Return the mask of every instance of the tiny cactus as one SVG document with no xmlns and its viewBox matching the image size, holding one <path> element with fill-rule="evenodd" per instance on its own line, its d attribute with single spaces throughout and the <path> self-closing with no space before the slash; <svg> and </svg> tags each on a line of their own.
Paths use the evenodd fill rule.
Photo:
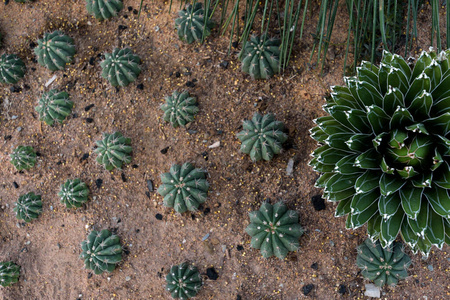
<svg viewBox="0 0 450 300">
<path fill-rule="evenodd" d="M 123 163 L 130 163 L 131 157 L 132 147 L 130 146 L 131 142 L 131 138 L 126 138 L 119 132 L 115 132 L 112 134 L 103 133 L 103 140 L 96 141 L 97 147 L 95 151 L 98 155 L 96 160 L 99 164 L 103 164 L 108 172 L 114 168 L 121 169 Z"/>
<path fill-rule="evenodd" d="M 67 64 L 71 63 L 76 52 L 74 44 L 73 39 L 59 31 L 55 31 L 51 33 L 45 33 L 43 38 L 37 41 L 38 45 L 34 49 L 35 54 L 37 58 L 39 64 L 46 67 L 52 71 L 63 70 Z"/>
<path fill-rule="evenodd" d="M 174 91 L 172 95 L 165 98 L 166 102 L 165 104 L 161 105 L 161 108 L 164 112 L 164 120 L 171 123 L 173 127 L 184 126 L 188 123 L 194 121 L 194 116 L 198 113 L 198 109 L 197 102 L 195 97 L 190 97 L 189 92 L 185 91 L 181 93 Z"/>
<path fill-rule="evenodd" d="M 14 84 L 18 82 L 22 78 L 24 77 L 25 71 L 25 65 L 19 57 L 14 54 L 9 55 L 3 54 L 0 58 L 0 83 Z"/>
<path fill-rule="evenodd" d="M 100 20 L 109 19 L 113 17 L 117 16 L 118 12 L 122 10 L 123 4 L 122 0 L 86 0 L 86 8 L 89 14 L 93 15 L 96 19 Z"/>
<path fill-rule="evenodd" d="M 117 48 L 111 53 L 105 53 L 105 60 L 101 62 L 102 72 L 102 77 L 106 79 L 110 82 L 112 86 L 126 86 L 135 81 L 141 71 L 139 66 L 140 62 L 139 56 L 134 54 L 131 49 L 127 48 L 121 49 Z"/>
<path fill-rule="evenodd" d="M 68 180 L 63 184 L 62 184 L 58 195 L 61 199 L 61 203 L 65 204 L 67 208 L 80 207 L 84 203 L 88 201 L 89 190 L 86 184 L 77 178 L 73 180 Z"/>
<path fill-rule="evenodd" d="M 279 72 L 280 40 L 275 38 L 267 38 L 266 34 L 259 36 L 252 36 L 240 53 L 239 57 L 242 61 L 242 71 L 249 74 L 254 79 L 267 79 Z"/>
<path fill-rule="evenodd" d="M 74 104 L 73 101 L 69 100 L 69 95 L 66 91 L 60 92 L 56 90 L 51 90 L 48 92 L 43 94 L 41 98 L 38 101 L 38 105 L 35 109 L 39 114 L 40 120 L 43 121 L 49 125 L 53 125 L 54 121 L 58 121 L 60 124 L 70 114 Z"/>
<path fill-rule="evenodd" d="M 35 165 L 36 161 L 36 154 L 31 146 L 18 146 L 13 152 L 10 156 L 11 158 L 11 163 L 15 166 L 18 171 L 30 169 L 31 168 Z"/>
<path fill-rule="evenodd" d="M 20 275 L 20 269 L 21 267 L 11 261 L 7 261 L 9 262 L 0 262 L 0 284 L 4 287 L 6 287 L 17 282 Z"/>
<path fill-rule="evenodd" d="M 42 203 L 40 195 L 35 195 L 34 192 L 30 192 L 19 197 L 13 210 L 16 214 L 17 219 L 22 220 L 26 222 L 30 222 L 32 220 L 37 218 L 42 212 Z"/>
<path fill-rule="evenodd" d="M 167 290 L 171 293 L 172 298 L 178 299 L 188 299 L 196 296 L 202 286 L 202 279 L 196 267 L 185 262 L 178 265 L 172 266 L 169 272 L 166 277 L 166 286 Z"/>
<path fill-rule="evenodd" d="M 189 44 L 193 43 L 194 41 L 198 41 L 202 42 L 205 37 L 211 35 L 211 28 L 215 25 L 208 17 L 205 24 L 205 20 L 204 11 L 202 7 L 202 3 L 197 2 L 194 6 L 188 4 L 185 9 L 179 11 L 179 18 L 175 19 L 175 24 L 177 29 L 178 35 L 180 40 L 187 42 Z"/>
</svg>

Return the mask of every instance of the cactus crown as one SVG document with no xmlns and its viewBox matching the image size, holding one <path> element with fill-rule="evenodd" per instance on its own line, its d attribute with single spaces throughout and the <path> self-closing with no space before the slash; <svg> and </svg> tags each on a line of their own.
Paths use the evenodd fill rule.
<svg viewBox="0 0 450 300">
<path fill-rule="evenodd" d="M 115 132 L 112 134 L 103 133 L 103 139 L 95 142 L 98 147 L 94 150 L 98 155 L 96 160 L 99 164 L 103 164 L 108 172 L 114 168 L 122 169 L 123 163 L 130 163 L 131 157 L 132 147 L 130 146 L 131 142 L 131 138 L 126 138 L 119 132 Z"/>
<path fill-rule="evenodd" d="M 112 17 L 117 16 L 118 12 L 122 10 L 123 6 L 122 0 L 86 0 L 86 8 L 89 14 L 93 15 L 96 19 L 100 20 L 109 19 Z"/>
<path fill-rule="evenodd" d="M 65 204 L 67 208 L 80 207 L 84 203 L 88 201 L 89 190 L 86 184 L 77 178 L 72 180 L 68 179 L 65 183 L 61 185 L 60 192 L 59 190 L 58 195 L 61 199 L 61 203 Z"/>
<path fill-rule="evenodd" d="M 21 267 L 11 261 L 7 262 L 0 262 L 0 284 L 4 287 L 6 287 L 17 282 L 20 275 L 20 269 Z"/>
<path fill-rule="evenodd" d="M 11 160 L 11 162 L 15 167 L 18 171 L 30 169 L 31 168 L 35 165 L 36 161 L 36 154 L 31 146 L 19 146 L 10 154 Z"/>
<path fill-rule="evenodd" d="M 172 95 L 165 98 L 166 102 L 165 104 L 161 105 L 161 108 L 164 112 L 164 120 L 171 123 L 173 127 L 184 126 L 188 123 L 193 121 L 195 116 L 199 111 L 195 97 L 190 97 L 189 92 L 185 91 L 181 93 L 174 91 Z"/>
<path fill-rule="evenodd" d="M 38 46 L 35 47 L 34 51 L 37 58 L 39 64 L 46 67 L 52 71 L 63 70 L 67 64 L 71 63 L 76 52 L 73 40 L 72 38 L 64 34 L 60 31 L 55 31 L 51 33 L 45 33 L 43 38 L 38 40 Z"/>
<path fill-rule="evenodd" d="M 0 58 L 0 83 L 14 84 L 18 82 L 22 77 L 23 79 L 26 70 L 25 65 L 21 59 L 17 55 L 13 54 L 8 55 L 3 53 Z"/>
<path fill-rule="evenodd" d="M 41 121 L 45 121 L 48 125 L 53 125 L 54 121 L 59 121 L 57 122 L 62 123 L 66 117 L 70 114 L 74 104 L 73 101 L 69 100 L 69 95 L 66 91 L 60 92 L 56 90 L 51 90 L 48 92 L 44 93 L 38 101 L 38 105 L 35 109 L 39 114 Z"/>
<path fill-rule="evenodd" d="M 171 293 L 172 297 L 176 299 L 188 299 L 196 296 L 202 286 L 202 279 L 196 267 L 185 262 L 178 265 L 172 266 L 170 271 L 166 277 L 166 286 L 167 290 Z"/>
<path fill-rule="evenodd" d="M 16 205 L 13 210 L 16 214 L 17 219 L 22 220 L 26 222 L 30 222 L 32 220 L 37 218 L 42 212 L 42 203 L 40 195 L 35 195 L 34 192 L 31 192 L 20 196 L 15 204 Z"/>
<path fill-rule="evenodd" d="M 126 86 L 132 82 L 134 82 L 138 76 L 140 74 L 141 70 L 139 66 L 140 62 L 139 56 L 133 54 L 132 50 L 128 48 L 120 49 L 116 47 L 111 54 L 107 53 L 105 55 L 105 60 L 101 62 L 102 72 L 102 77 L 106 79 L 110 82 L 112 86 Z"/>
<path fill-rule="evenodd" d="M 239 57 L 242 61 L 242 71 L 249 74 L 254 79 L 267 79 L 279 72 L 280 40 L 275 38 L 268 38 L 265 33 L 260 36 L 253 35 L 242 50 Z"/>
<path fill-rule="evenodd" d="M 204 38 L 205 38 L 211 34 L 211 28 L 215 25 L 208 17 L 205 24 L 204 11 L 202 7 L 202 3 L 198 2 L 193 6 L 189 4 L 183 9 L 179 11 L 179 17 L 175 21 L 175 25 L 177 29 L 178 35 L 180 40 L 187 42 L 189 45 L 195 41 L 203 42 Z"/>
</svg>

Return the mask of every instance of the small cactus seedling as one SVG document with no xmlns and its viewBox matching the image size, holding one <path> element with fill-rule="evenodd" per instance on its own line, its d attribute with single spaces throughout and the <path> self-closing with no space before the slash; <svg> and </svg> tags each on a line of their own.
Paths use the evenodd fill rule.
<svg viewBox="0 0 450 300">
<path fill-rule="evenodd" d="M 36 154 L 31 146 L 18 146 L 13 152 L 10 156 L 11 158 L 11 163 L 15 166 L 18 171 L 30 169 L 31 168 L 35 165 L 36 161 Z"/>
<path fill-rule="evenodd" d="M 20 269 L 21 267 L 11 261 L 7 262 L 0 262 L 0 284 L 4 287 L 6 287 L 17 282 L 20 275 Z"/>
<path fill-rule="evenodd" d="M 42 203 L 40 195 L 35 195 L 34 192 L 30 192 L 19 197 L 13 210 L 16 214 L 17 219 L 22 220 L 26 222 L 30 222 L 32 220 L 37 218 L 42 212 Z"/>
<path fill-rule="evenodd" d="M 115 268 L 116 264 L 122 260 L 122 249 L 119 237 L 113 234 L 108 230 L 105 229 L 100 232 L 94 230 L 88 235 L 87 240 L 83 241 L 81 245 L 82 249 L 82 252 L 80 256 L 85 262 L 85 268 L 93 270 L 95 274 L 100 274 L 106 271 L 111 273 Z"/>
<path fill-rule="evenodd" d="M 126 86 L 132 82 L 134 82 L 138 76 L 140 74 L 141 70 L 139 66 L 140 62 L 139 56 L 133 54 L 132 50 L 128 48 L 121 49 L 117 48 L 111 53 L 105 53 L 105 60 L 101 62 L 102 72 L 102 77 L 106 79 L 110 82 L 112 86 Z"/>
<path fill-rule="evenodd" d="M 74 44 L 73 39 L 59 31 L 55 31 L 51 33 L 45 33 L 43 38 L 37 41 L 38 45 L 34 49 L 35 54 L 37 58 L 39 64 L 46 67 L 52 71 L 63 70 L 67 64 L 71 63 L 76 52 Z"/>
<path fill-rule="evenodd" d="M 284 132 L 284 125 L 281 121 L 276 121 L 273 114 L 269 114 L 262 116 L 256 112 L 251 120 L 244 121 L 243 126 L 243 130 L 236 135 L 241 140 L 242 144 L 240 150 L 244 153 L 249 154 L 253 161 L 257 161 L 263 159 L 267 161 L 271 160 L 274 154 L 279 154 L 282 148 L 282 144 L 287 140 L 287 136 Z"/>
<path fill-rule="evenodd" d="M 252 237 L 251 242 L 252 247 L 260 250 L 263 257 L 268 258 L 274 255 L 280 259 L 284 259 L 289 251 L 296 251 L 299 247 L 298 239 L 303 234 L 303 230 L 299 222 L 299 217 L 297 211 L 289 210 L 284 203 L 279 202 L 273 205 L 266 203 L 262 204 L 259 210 L 255 211 L 249 213 L 250 223 L 246 229 L 246 232 Z"/>
<path fill-rule="evenodd" d="M 254 79 L 267 79 L 279 72 L 280 40 L 275 38 L 267 38 L 266 34 L 259 36 L 252 36 L 250 40 L 246 44 L 239 57 L 242 61 L 242 71 L 249 74 Z"/>
<path fill-rule="evenodd" d="M 68 180 L 63 184 L 62 184 L 58 195 L 61 199 L 61 203 L 65 204 L 67 208 L 80 207 L 84 203 L 88 201 L 89 190 L 86 184 L 77 178 L 78 179 Z"/>
<path fill-rule="evenodd" d="M 9 55 L 3 54 L 0 58 L 0 83 L 14 84 L 18 82 L 22 78 L 24 77 L 25 71 L 25 65 L 19 57 L 14 54 Z"/>
<path fill-rule="evenodd" d="M 175 21 L 175 25 L 177 29 L 178 35 L 180 40 L 187 42 L 189 44 L 193 43 L 194 41 L 198 41 L 202 42 L 204 38 L 211 34 L 211 28 L 215 25 L 208 17 L 205 24 L 205 20 L 204 11 L 202 7 L 202 3 L 197 2 L 194 6 L 188 4 L 185 9 L 179 11 L 179 17 Z"/>
<path fill-rule="evenodd" d="M 166 102 L 165 104 L 161 105 L 161 109 L 164 111 L 164 120 L 171 123 L 173 127 L 184 126 L 188 123 L 194 121 L 194 116 L 198 113 L 198 109 L 197 102 L 195 97 L 190 97 L 189 92 L 185 91 L 181 93 L 174 91 L 172 95 L 165 98 Z"/>
<path fill-rule="evenodd" d="M 122 0 L 86 0 L 86 8 L 89 14 L 93 15 L 96 19 L 100 20 L 109 19 L 115 16 L 117 16 L 118 12 L 122 10 L 123 6 Z"/>
<path fill-rule="evenodd" d="M 103 164 L 108 171 L 113 170 L 111 169 L 116 168 L 121 169 L 123 163 L 130 163 L 131 157 L 132 147 L 130 146 L 131 142 L 131 138 L 126 138 L 119 132 L 115 132 L 112 134 L 103 133 L 103 140 L 96 141 L 97 147 L 94 152 L 98 153 L 96 160 L 99 164 Z"/>
<path fill-rule="evenodd" d="M 411 259 L 404 251 L 402 244 L 403 243 L 395 242 L 390 246 L 383 249 L 378 239 L 374 244 L 370 239 L 366 239 L 364 243 L 357 248 L 358 255 L 356 264 L 362 271 L 364 278 L 371 280 L 378 286 L 383 287 L 385 284 L 395 286 L 399 280 L 406 278 L 408 274 L 407 270 L 411 263 Z"/>
<path fill-rule="evenodd" d="M 196 211 L 199 205 L 206 201 L 209 185 L 205 177 L 205 172 L 200 169 L 196 169 L 191 163 L 184 163 L 182 166 L 178 165 L 173 165 L 168 173 L 164 173 L 160 176 L 163 184 L 157 190 L 160 195 L 164 197 L 164 205 L 167 207 L 173 207 L 177 213 L 183 213 L 188 210 L 191 211 Z"/>
<path fill-rule="evenodd" d="M 53 125 L 54 121 L 58 121 L 60 124 L 70 114 L 74 104 L 73 101 L 69 100 L 69 95 L 66 91 L 60 92 L 56 90 L 51 90 L 48 92 L 44 93 L 38 101 L 38 105 L 35 109 L 39 114 L 40 120 L 43 121 L 49 125 Z"/>
<path fill-rule="evenodd" d="M 188 299 L 196 296 L 202 286 L 202 279 L 196 267 L 185 262 L 178 265 L 172 266 L 170 271 L 166 277 L 166 286 L 167 290 L 171 293 L 172 297 L 176 299 Z"/>
</svg>

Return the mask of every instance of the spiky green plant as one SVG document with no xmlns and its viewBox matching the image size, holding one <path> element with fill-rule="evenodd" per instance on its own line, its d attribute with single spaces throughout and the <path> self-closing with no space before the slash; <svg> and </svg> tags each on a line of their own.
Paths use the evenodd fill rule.
<svg viewBox="0 0 450 300">
<path fill-rule="evenodd" d="M 11 159 L 11 163 L 15 166 L 18 171 L 30 169 L 31 168 L 35 165 L 36 161 L 36 152 L 34 152 L 34 149 L 30 146 L 18 146 L 10 155 Z"/>
<path fill-rule="evenodd" d="M 450 244 L 450 200 L 448 192 L 450 179 L 450 72 L 450 50 L 439 54 L 422 52 L 412 70 L 402 57 L 384 51 L 380 67 L 364 61 L 355 77 L 345 78 L 346 86 L 335 86 L 323 109 L 330 115 L 315 119 L 316 126 L 311 131 L 313 138 L 319 142 L 319 147 L 313 152 L 310 164 L 316 171 L 322 173 L 315 185 L 324 189 L 324 197 L 330 201 L 339 202 L 335 216 L 347 215 L 346 228 L 357 228 L 367 223 L 368 234 L 372 240 L 380 239 L 382 247 L 388 247 L 396 238 L 399 233 L 414 252 L 420 251 L 427 256 L 432 245 L 442 248 L 444 243 Z"/>
<path fill-rule="evenodd" d="M 108 172 L 114 168 L 122 169 L 123 163 L 130 163 L 131 159 L 130 153 L 132 152 L 131 139 L 123 137 L 122 133 L 118 132 L 115 132 L 111 134 L 103 133 L 103 139 L 96 141 L 97 147 L 95 151 L 98 155 L 96 160 L 99 164 L 103 164 Z"/>
<path fill-rule="evenodd" d="M 37 218 L 42 212 L 42 203 L 40 195 L 35 195 L 34 192 L 31 192 L 20 196 L 15 204 L 16 205 L 13 210 L 16 214 L 17 219 L 22 220 L 26 222 L 30 222 L 32 220 Z"/>
<path fill-rule="evenodd" d="M 20 269 L 21 267 L 11 261 L 7 261 L 9 262 L 0 262 L 0 284 L 4 287 L 6 287 L 17 282 L 20 275 Z"/>
<path fill-rule="evenodd" d="M 211 28 L 215 25 L 208 17 L 205 23 L 205 13 L 202 7 L 202 3 L 198 2 L 193 6 L 189 4 L 183 9 L 179 11 L 179 17 L 175 21 L 176 28 L 178 33 L 179 39 L 184 41 L 190 44 L 196 41 L 203 42 L 204 38 L 205 38 L 211 34 Z"/>
<path fill-rule="evenodd" d="M 265 33 L 260 36 L 253 35 L 242 50 L 239 57 L 242 61 L 242 71 L 249 74 L 254 79 L 267 79 L 280 71 L 279 59 L 280 53 L 280 40 L 275 38 L 268 38 Z"/>
<path fill-rule="evenodd" d="M 112 86 L 126 86 L 132 82 L 134 82 L 138 76 L 140 74 L 141 70 L 139 66 L 140 62 L 139 56 L 133 54 L 132 50 L 128 48 L 121 49 L 115 48 L 112 53 L 105 53 L 105 60 L 101 61 L 102 73 L 102 77 L 106 79 L 110 82 Z"/>
<path fill-rule="evenodd" d="M 81 243 L 82 252 L 80 256 L 85 262 L 85 268 L 88 269 L 93 270 L 95 274 L 100 274 L 106 271 L 111 273 L 115 268 L 116 264 L 122 260 L 122 249 L 119 236 L 112 234 L 109 230 L 105 229 L 100 232 L 94 230 L 90 232 L 86 240 Z"/>
<path fill-rule="evenodd" d="M 166 286 L 167 290 L 171 293 L 172 298 L 177 299 L 188 299 L 196 296 L 199 291 L 203 285 L 201 276 L 196 267 L 185 262 L 178 265 L 172 266 L 169 272 L 166 277 Z"/>
<path fill-rule="evenodd" d="M 191 97 L 187 91 L 180 93 L 178 91 L 174 91 L 172 95 L 165 97 L 166 103 L 162 104 L 161 108 L 164 112 L 164 120 L 171 123 L 174 128 L 180 126 L 184 126 L 188 123 L 193 121 L 195 116 L 199 112 L 197 101 L 195 97 Z"/>
<path fill-rule="evenodd" d="M 58 195 L 61 199 L 61 203 L 65 204 L 67 208 L 80 207 L 84 203 L 88 201 L 89 189 L 85 183 L 77 178 L 72 180 L 68 179 L 65 183 L 61 185 Z"/>
<path fill-rule="evenodd" d="M 66 117 L 70 114 L 74 104 L 73 101 L 69 100 L 69 94 L 64 91 L 60 92 L 53 89 L 48 92 L 44 93 L 40 99 L 38 100 L 38 104 L 35 108 L 38 113 L 41 121 L 45 121 L 45 123 L 49 125 L 53 125 L 54 121 L 59 121 L 57 122 L 62 123 Z"/>
<path fill-rule="evenodd" d="M 289 251 L 296 251 L 299 247 L 298 239 L 303 234 L 303 230 L 299 222 L 299 217 L 297 211 L 289 210 L 283 202 L 279 202 L 273 205 L 269 203 L 263 203 L 258 211 L 249 212 L 250 222 L 245 231 L 252 237 L 251 242 L 252 247 L 260 250 L 263 257 L 267 258 L 275 256 L 281 259 L 285 258 Z"/>
<path fill-rule="evenodd" d="M 191 163 L 185 163 L 181 166 L 176 164 L 171 167 L 169 172 L 161 174 L 162 185 L 158 188 L 157 192 L 164 197 L 164 205 L 168 207 L 173 207 L 177 213 L 183 213 L 188 210 L 191 211 L 196 211 L 199 205 L 206 201 L 209 185 L 205 177 L 205 172 L 200 169 L 196 169 Z"/>
<path fill-rule="evenodd" d="M 67 64 L 71 63 L 76 52 L 74 42 L 72 38 L 57 30 L 51 33 L 45 33 L 43 38 L 37 41 L 38 45 L 34 48 L 34 52 L 37 58 L 39 64 L 46 67 L 51 71 L 62 70 L 65 68 Z"/>
<path fill-rule="evenodd" d="M 89 14 L 93 15 L 96 19 L 100 20 L 109 19 L 116 16 L 123 8 L 123 4 L 122 0 L 86 0 L 86 8 Z"/>
<path fill-rule="evenodd" d="M 26 68 L 23 62 L 17 55 L 13 54 L 8 55 L 3 53 L 0 58 L 0 83 L 14 84 L 18 82 L 22 78 L 24 77 Z"/>
<path fill-rule="evenodd" d="M 273 114 L 269 114 L 262 116 L 258 113 L 255 113 L 252 120 L 247 120 L 243 122 L 243 130 L 237 134 L 238 139 L 242 142 L 240 150 L 244 153 L 249 154 L 253 161 L 258 161 L 262 159 L 267 161 L 271 160 L 274 154 L 279 154 L 282 148 L 282 144 L 286 141 L 288 137 L 284 132 L 284 125 L 281 121 L 276 121 Z"/>
</svg>

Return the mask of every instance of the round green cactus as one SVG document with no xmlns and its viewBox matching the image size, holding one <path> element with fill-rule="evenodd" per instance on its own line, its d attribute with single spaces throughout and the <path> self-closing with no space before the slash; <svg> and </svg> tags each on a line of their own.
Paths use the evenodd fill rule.
<svg viewBox="0 0 450 300">
<path fill-rule="evenodd" d="M 60 92 L 56 90 L 51 90 L 48 92 L 44 93 L 38 101 L 38 106 L 34 107 L 39 114 L 40 120 L 43 121 L 49 125 L 53 125 L 54 121 L 59 121 L 57 122 L 62 123 L 66 117 L 70 114 L 74 104 L 73 101 L 69 100 L 69 95 L 66 91 Z"/>
<path fill-rule="evenodd" d="M 164 205 L 168 207 L 173 207 L 177 213 L 183 213 L 188 210 L 191 211 L 196 211 L 199 205 L 206 201 L 209 185 L 205 177 L 205 173 L 203 170 L 194 168 L 193 164 L 185 163 L 181 166 L 177 165 L 173 165 L 168 173 L 161 174 L 162 185 L 158 188 L 157 192 L 164 197 Z"/>
<path fill-rule="evenodd" d="M 82 252 L 80 256 L 85 262 L 85 268 L 93 270 L 95 274 L 100 274 L 106 271 L 111 273 L 115 268 L 116 264 L 122 260 L 122 249 L 119 237 L 113 234 L 108 230 L 105 229 L 100 232 L 94 230 L 88 235 L 87 239 L 81 243 Z"/>
<path fill-rule="evenodd" d="M 202 287 L 202 279 L 196 267 L 185 262 L 178 265 L 172 266 L 170 271 L 166 277 L 166 286 L 167 290 L 171 293 L 172 298 L 177 299 L 188 299 L 196 296 L 199 291 Z"/>
<path fill-rule="evenodd" d="M 105 55 L 105 60 L 101 62 L 102 72 L 102 77 L 106 79 L 110 82 L 112 86 L 126 86 L 135 81 L 141 71 L 139 66 L 140 62 L 139 56 L 133 54 L 132 50 L 128 48 L 121 49 L 115 48 L 111 54 L 107 53 Z"/>
<path fill-rule="evenodd" d="M 198 2 L 193 6 L 189 4 L 184 9 L 179 11 L 179 17 L 175 21 L 175 25 L 177 29 L 178 35 L 180 40 L 187 42 L 189 45 L 195 41 L 203 42 L 204 38 L 211 34 L 211 28 L 215 25 L 209 18 L 205 21 L 204 11 L 202 7 L 202 3 Z"/>
<path fill-rule="evenodd" d="M 268 38 L 266 34 L 262 34 L 261 36 L 252 36 L 240 53 L 239 57 L 242 61 L 242 71 L 249 74 L 254 79 L 268 79 L 280 70 L 279 62 L 280 50 L 280 40 L 275 38 Z"/>
<path fill-rule="evenodd" d="M 52 71 L 63 70 L 67 64 L 71 63 L 76 52 L 73 40 L 72 38 L 64 34 L 60 31 L 55 31 L 51 33 L 45 33 L 43 39 L 38 39 L 38 46 L 35 47 L 34 50 L 36 56 L 39 64 L 46 67 Z"/>
<path fill-rule="evenodd" d="M 336 209 L 336 216 L 348 215 L 346 224 L 347 228 L 356 228 L 368 223 L 368 235 L 373 240 L 380 239 L 382 247 L 388 247 L 399 234 L 415 253 L 419 250 L 427 256 L 432 245 L 442 248 L 444 243 L 450 244 L 450 199 L 448 194 L 450 186 L 450 83 L 450 50 L 439 54 L 422 52 L 412 70 L 401 56 L 384 52 L 380 67 L 364 61 L 355 77 L 345 78 L 346 86 L 335 86 L 324 108 L 328 115 L 315 120 L 317 126 L 311 130 L 312 137 L 319 142 L 319 147 L 313 152 L 310 164 L 318 172 L 322 173 L 315 186 L 324 188 L 324 198 L 339 203 Z"/>
<path fill-rule="evenodd" d="M 88 201 L 89 190 L 86 184 L 77 178 L 78 179 L 68 180 L 63 184 L 62 184 L 58 195 L 61 199 L 61 203 L 65 204 L 67 208 L 80 207 L 84 203 Z"/>
<path fill-rule="evenodd" d="M 20 269 L 21 267 L 11 261 L 7 262 L 0 262 L 0 284 L 4 287 L 6 287 L 17 282 L 20 275 Z"/>
<path fill-rule="evenodd" d="M 118 12 L 122 10 L 123 6 L 122 0 L 86 0 L 86 8 L 89 14 L 93 15 L 96 19 L 100 20 L 109 19 L 113 17 L 117 16 Z"/>
<path fill-rule="evenodd" d="M 195 116 L 199 111 L 197 102 L 195 97 L 190 97 L 189 92 L 185 91 L 181 93 L 174 91 L 172 95 L 165 98 L 166 102 L 165 104 L 161 105 L 161 108 L 164 112 L 164 120 L 171 123 L 173 127 L 184 126 L 188 123 L 193 121 Z"/>
<path fill-rule="evenodd" d="M 30 222 L 32 220 L 37 218 L 42 212 L 42 203 L 40 195 L 35 195 L 34 192 L 31 192 L 20 196 L 15 204 L 16 205 L 13 210 L 16 214 L 17 219 L 22 220 L 26 222 Z"/>
<path fill-rule="evenodd" d="M 249 215 L 250 219 L 250 223 L 246 229 L 246 232 L 252 237 L 251 242 L 252 247 L 260 250 L 263 257 L 268 258 L 274 255 L 281 259 L 285 258 L 289 251 L 296 251 L 299 247 L 298 239 L 303 234 L 303 230 L 299 222 L 299 217 L 297 211 L 289 210 L 283 202 L 279 202 L 273 205 L 267 203 L 263 203 L 259 210 L 250 212 Z"/>
<path fill-rule="evenodd" d="M 384 249 L 381 246 L 379 240 L 374 243 L 369 239 L 366 239 L 364 243 L 357 248 L 358 255 L 357 256 L 357 265 L 362 271 L 362 275 L 367 279 L 373 281 L 376 285 L 381 287 L 386 284 L 392 286 L 397 284 L 398 280 L 405 279 L 408 275 L 407 270 L 411 263 L 411 259 L 404 251 L 402 244 L 398 242 L 395 242 L 390 246 Z"/>
<path fill-rule="evenodd" d="M 115 132 L 112 134 L 103 133 L 103 139 L 95 142 L 98 147 L 94 150 L 98 155 L 96 160 L 99 164 L 103 164 L 108 172 L 114 168 L 122 169 L 123 163 L 130 163 L 131 157 L 132 147 L 130 146 L 131 142 L 131 138 L 126 138 L 119 132 Z"/>
<path fill-rule="evenodd" d="M 253 161 L 258 161 L 262 159 L 267 161 L 271 160 L 274 154 L 279 154 L 282 148 L 282 144 L 286 141 L 288 137 L 284 132 L 284 125 L 281 121 L 276 121 L 273 114 L 269 114 L 262 116 L 258 113 L 255 113 L 252 120 L 247 120 L 243 122 L 243 130 L 237 134 L 238 139 L 242 142 L 240 150 L 244 153 L 249 154 Z"/>
<path fill-rule="evenodd" d="M 0 83 L 14 84 L 18 82 L 22 77 L 23 79 L 26 70 L 25 65 L 21 59 L 17 55 L 13 54 L 10 55 L 4 54 L 0 56 Z"/>
<path fill-rule="evenodd" d="M 31 146 L 18 146 L 10 155 L 11 159 L 11 163 L 15 166 L 18 171 L 30 169 L 31 168 L 35 165 L 36 161 L 36 154 Z"/>
</svg>

